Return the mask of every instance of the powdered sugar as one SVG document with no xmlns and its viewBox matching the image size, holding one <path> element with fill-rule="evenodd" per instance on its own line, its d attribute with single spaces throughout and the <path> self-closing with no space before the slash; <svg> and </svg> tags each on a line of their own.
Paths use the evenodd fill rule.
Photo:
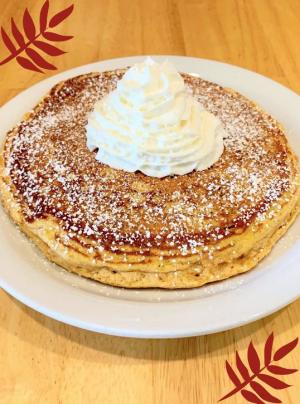
<svg viewBox="0 0 300 404">
<path fill-rule="evenodd" d="M 33 112 L 29 120 L 21 124 L 9 136 L 13 137 L 11 150 L 7 152 L 6 165 L 16 189 L 16 196 L 21 204 L 25 216 L 29 221 L 50 215 L 56 218 L 67 233 L 69 239 L 75 239 L 88 244 L 89 254 L 101 253 L 103 249 L 122 252 L 128 244 L 135 248 L 137 254 L 145 254 L 152 248 L 158 247 L 168 255 L 186 255 L 195 253 L 199 246 L 209 246 L 207 252 L 212 256 L 215 243 L 239 229 L 246 228 L 256 216 L 263 221 L 266 213 L 284 192 L 292 187 L 290 167 L 283 133 L 274 119 L 258 110 L 245 99 L 216 85 L 191 76 L 184 75 L 187 84 L 205 107 L 220 118 L 228 135 L 225 141 L 225 150 L 220 160 L 211 169 L 182 176 L 159 179 L 112 169 L 96 161 L 93 153 L 89 152 L 86 146 L 85 126 L 88 112 L 92 109 L 95 102 L 114 87 L 123 72 L 118 71 L 71 79 L 51 92 L 39 109 Z"/>
</svg>

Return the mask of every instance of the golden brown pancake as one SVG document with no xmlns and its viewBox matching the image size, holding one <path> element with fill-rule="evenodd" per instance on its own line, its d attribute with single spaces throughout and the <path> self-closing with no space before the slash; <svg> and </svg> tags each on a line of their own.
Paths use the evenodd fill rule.
<svg viewBox="0 0 300 404">
<path fill-rule="evenodd" d="M 207 170 L 192 172 L 186 175 L 161 178 L 149 177 L 139 172 L 133 173 L 114 169 L 97 161 L 94 152 L 89 151 L 86 145 L 86 130 L 87 118 L 95 103 L 115 87 L 125 70 L 86 74 L 61 82 L 7 135 L 0 162 L 0 188 L 3 204 L 9 215 L 50 260 L 75 273 L 107 284 L 133 288 L 157 287 L 164 288 L 188 288 L 223 279 L 251 269 L 267 254 L 293 221 L 299 210 L 299 177 L 297 159 L 289 147 L 281 125 L 256 105 L 238 93 L 197 77 L 183 74 L 186 84 L 207 110 L 219 117 L 227 133 L 224 152 L 219 160 Z"/>
</svg>

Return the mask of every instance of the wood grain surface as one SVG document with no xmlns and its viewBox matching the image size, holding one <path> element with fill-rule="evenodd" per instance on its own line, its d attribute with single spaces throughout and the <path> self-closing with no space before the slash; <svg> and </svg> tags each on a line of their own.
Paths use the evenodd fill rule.
<svg viewBox="0 0 300 404">
<path fill-rule="evenodd" d="M 234 364 L 235 350 L 246 359 L 248 343 L 253 340 L 261 355 L 266 337 L 273 331 L 275 335 L 275 345 L 280 346 L 300 335 L 300 300 L 266 319 L 230 331 L 202 337 L 172 340 L 140 340 L 106 336 L 74 328 L 48 318 L 26 307 L 0 290 L 0 403 L 10 404 L 27 403 L 87 403 L 140 404 L 215 403 L 233 387 L 225 371 L 225 359 Z M 256 71 L 300 92 L 300 0 L 87 0 L 76 0 L 73 14 L 59 27 L 58 32 L 75 36 L 73 40 L 60 44 L 69 53 L 49 60 L 60 71 L 102 59 L 141 54 L 170 54 L 194 56 L 218 60 L 238 65 Z M 0 99 L 1 105 L 21 91 L 48 76 L 24 70 L 13 61 L 0 67 Z M 37 20 L 42 1 L 34 0 L 0 0 L 0 24 L 9 30 L 10 18 L 21 24 L 23 12 L 26 6 Z M 281 377 L 293 387 L 275 392 L 284 403 L 299 404 L 300 372 Z M 300 348 L 298 347 L 281 362 L 285 367 L 298 368 L 300 363 Z M 69 5 L 72 0 L 50 1 L 50 9 L 52 14 Z M 239 404 L 246 401 L 238 394 L 224 402 Z M 4 59 L 8 50 L 0 43 L 0 58 Z"/>
</svg>

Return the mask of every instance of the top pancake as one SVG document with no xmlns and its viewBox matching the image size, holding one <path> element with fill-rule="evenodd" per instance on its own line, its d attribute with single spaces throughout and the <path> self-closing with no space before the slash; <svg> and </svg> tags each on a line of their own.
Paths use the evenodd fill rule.
<svg viewBox="0 0 300 404">
<path fill-rule="evenodd" d="M 95 103 L 108 92 L 114 89 L 125 70 L 116 70 L 111 72 L 97 73 L 79 76 L 58 84 L 50 92 L 27 118 L 8 134 L 4 152 L 4 165 L 13 185 L 12 193 L 17 200 L 26 221 L 31 222 L 41 218 L 54 217 L 70 239 L 84 243 L 88 240 L 96 241 L 99 251 L 107 250 L 116 253 L 126 250 L 137 251 L 146 255 L 150 251 L 159 250 L 161 254 L 183 256 L 195 253 L 198 247 L 209 246 L 234 234 L 242 234 L 256 217 L 264 220 L 264 215 L 285 193 L 292 190 L 297 168 L 282 129 L 277 121 L 239 94 L 194 76 L 183 74 L 184 80 L 193 93 L 208 111 L 218 116 L 228 135 L 224 142 L 225 149 L 220 159 L 209 169 L 180 176 L 171 176 L 160 179 L 146 176 L 140 172 L 132 173 L 114 169 L 96 161 L 94 152 L 90 152 L 86 145 L 86 130 L 87 118 Z"/>
</svg>

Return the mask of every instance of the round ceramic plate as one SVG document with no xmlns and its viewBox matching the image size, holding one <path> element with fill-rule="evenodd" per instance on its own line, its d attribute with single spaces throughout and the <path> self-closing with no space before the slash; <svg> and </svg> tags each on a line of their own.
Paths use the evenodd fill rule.
<svg viewBox="0 0 300 404">
<path fill-rule="evenodd" d="M 114 335 L 149 338 L 171 338 L 207 334 L 236 327 L 263 317 L 283 307 L 300 296 L 300 217 L 275 247 L 270 255 L 253 270 L 247 273 L 233 278 L 196 289 L 171 291 L 161 290 L 128 290 L 105 286 L 69 273 L 47 261 L 10 221 L 1 208 L 0 213 L 0 286 L 23 303 L 46 315 L 75 326 L 95 331 Z M 212 61 L 185 57 L 168 56 L 167 58 L 181 71 L 199 75 L 204 78 L 234 89 L 257 102 L 266 110 L 284 124 L 292 147 L 300 156 L 300 96 L 277 83 L 260 75 L 237 67 Z M 103 71 L 128 66 L 144 59 L 144 57 L 131 57 L 95 63 L 76 68 L 44 80 L 16 96 L 0 109 L 0 133 L 2 141 L 7 131 L 17 123 L 25 112 L 29 111 L 48 90 L 59 81 L 77 75 L 94 71 Z M 164 56 L 154 57 L 155 61 L 165 60 Z"/>
</svg>

